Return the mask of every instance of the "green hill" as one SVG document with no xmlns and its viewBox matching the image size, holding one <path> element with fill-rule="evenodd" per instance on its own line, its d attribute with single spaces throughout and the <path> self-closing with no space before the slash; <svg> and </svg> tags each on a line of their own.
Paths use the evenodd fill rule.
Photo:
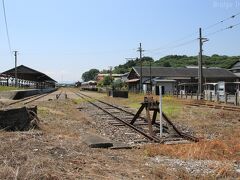
<svg viewBox="0 0 240 180">
<path fill-rule="evenodd" d="M 142 62 L 143 62 L 143 66 L 149 65 L 151 61 L 152 66 L 173 67 L 183 67 L 192 65 L 197 67 L 198 63 L 198 56 L 175 55 L 170 55 L 159 59 L 160 60 L 155 61 L 150 57 L 143 57 Z M 240 60 L 240 56 L 227 56 L 223 55 L 223 56 L 215 54 L 216 55 L 208 56 L 203 56 L 203 66 L 208 67 L 217 67 L 229 69 L 236 61 Z M 129 72 L 130 69 L 135 66 L 139 66 L 140 65 L 140 61 L 141 60 L 137 59 L 136 60 L 132 60 L 127 62 L 124 64 L 115 67 L 113 71 L 115 73 L 124 73 Z"/>
</svg>

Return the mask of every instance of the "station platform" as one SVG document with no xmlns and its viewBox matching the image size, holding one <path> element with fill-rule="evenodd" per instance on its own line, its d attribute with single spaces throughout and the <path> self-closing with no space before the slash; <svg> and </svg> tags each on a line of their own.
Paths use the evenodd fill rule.
<svg viewBox="0 0 240 180">
<path fill-rule="evenodd" d="M 0 92 L 0 99 L 7 99 L 16 100 L 24 98 L 35 95 L 40 94 L 42 94 L 52 92 L 56 90 L 58 88 L 49 88 L 47 89 L 36 89 L 16 90 L 4 91 Z"/>
</svg>

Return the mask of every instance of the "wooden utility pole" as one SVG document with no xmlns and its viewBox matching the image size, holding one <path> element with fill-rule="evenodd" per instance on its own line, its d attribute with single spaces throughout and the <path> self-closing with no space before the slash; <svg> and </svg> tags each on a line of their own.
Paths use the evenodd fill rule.
<svg viewBox="0 0 240 180">
<path fill-rule="evenodd" d="M 150 89 L 152 95 L 152 71 L 151 60 L 150 62 Z"/>
<path fill-rule="evenodd" d="M 198 92 L 200 96 L 201 99 L 202 95 L 202 77 L 203 79 L 202 72 L 202 44 L 203 46 L 202 37 L 202 30 L 203 29 L 199 28 L 199 45 L 200 49 L 198 61 Z"/>
<path fill-rule="evenodd" d="M 18 51 L 14 51 L 15 61 L 15 87 L 19 86 L 18 85 L 17 71 L 17 55 Z"/>
<path fill-rule="evenodd" d="M 144 50 L 142 48 L 141 42 L 140 45 L 137 51 L 139 51 L 140 63 L 140 88 L 139 89 L 141 93 L 142 91 L 142 87 L 143 89 L 142 84 L 142 53 Z"/>
</svg>

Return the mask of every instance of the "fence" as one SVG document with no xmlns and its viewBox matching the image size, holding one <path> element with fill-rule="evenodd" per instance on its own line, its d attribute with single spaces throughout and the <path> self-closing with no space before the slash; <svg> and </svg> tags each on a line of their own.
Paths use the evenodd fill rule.
<svg viewBox="0 0 240 180">
<path fill-rule="evenodd" d="M 187 93 L 183 94 L 182 91 L 179 95 L 179 93 L 175 93 L 175 95 L 177 98 L 186 99 L 191 99 L 200 100 L 200 99 L 212 102 L 222 103 L 222 102 L 226 104 L 233 104 L 237 106 L 240 106 L 240 92 L 236 92 L 234 95 L 232 94 L 225 93 L 224 95 L 219 95 L 219 93 L 218 93 L 215 95 L 214 96 L 211 92 L 204 94 L 201 95 L 197 93 Z"/>
</svg>

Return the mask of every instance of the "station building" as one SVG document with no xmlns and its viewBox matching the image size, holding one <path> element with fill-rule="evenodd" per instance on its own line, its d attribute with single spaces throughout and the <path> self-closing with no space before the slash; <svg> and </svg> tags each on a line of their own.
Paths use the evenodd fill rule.
<svg viewBox="0 0 240 180">
<path fill-rule="evenodd" d="M 129 87 L 129 91 L 134 92 L 140 92 L 140 79 L 142 79 L 143 89 L 144 92 L 152 90 L 154 94 L 159 94 L 159 87 L 161 84 L 163 94 L 167 93 L 171 93 L 179 92 L 183 87 L 186 92 L 193 92 L 191 93 L 197 92 L 198 74 L 198 68 L 184 68 L 162 67 L 147 67 L 133 67 L 130 72 L 128 76 L 128 80 L 127 82 Z M 203 71 L 203 83 L 212 83 L 221 81 L 228 82 L 234 82 L 239 81 L 240 78 L 231 72 L 226 69 L 218 68 L 204 68 Z"/>
</svg>

